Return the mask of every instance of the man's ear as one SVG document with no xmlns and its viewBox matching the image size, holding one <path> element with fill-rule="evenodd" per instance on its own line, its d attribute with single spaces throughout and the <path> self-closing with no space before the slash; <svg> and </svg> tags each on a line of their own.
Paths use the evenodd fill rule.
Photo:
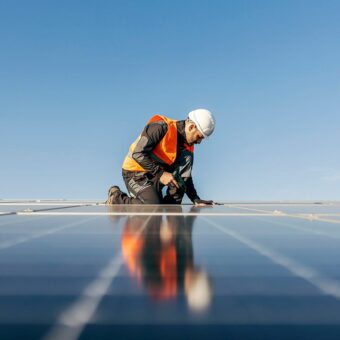
<svg viewBox="0 0 340 340">
<path fill-rule="evenodd" d="M 190 123 L 188 129 L 190 132 L 195 128 L 195 124 L 194 123 Z"/>
</svg>

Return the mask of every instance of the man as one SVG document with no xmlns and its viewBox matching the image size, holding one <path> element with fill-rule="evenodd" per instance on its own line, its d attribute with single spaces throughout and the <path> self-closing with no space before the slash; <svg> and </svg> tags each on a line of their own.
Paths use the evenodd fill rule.
<svg viewBox="0 0 340 340">
<path fill-rule="evenodd" d="M 213 133 L 215 126 L 214 116 L 207 109 L 198 109 L 190 112 L 187 119 L 177 121 L 163 116 L 157 115 L 151 118 L 138 138 L 131 146 L 122 166 L 122 175 L 130 196 L 122 192 L 117 186 L 113 186 L 109 189 L 108 198 L 105 204 L 181 204 L 185 192 L 194 205 L 211 205 L 215 202 L 200 199 L 195 189 L 191 175 L 193 163 L 194 146 Z M 162 191 L 163 187 L 168 187 L 164 198 Z"/>
</svg>

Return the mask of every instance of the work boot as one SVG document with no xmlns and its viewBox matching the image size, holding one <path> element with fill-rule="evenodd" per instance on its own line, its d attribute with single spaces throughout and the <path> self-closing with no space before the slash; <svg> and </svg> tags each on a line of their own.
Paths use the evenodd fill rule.
<svg viewBox="0 0 340 340">
<path fill-rule="evenodd" d="M 105 204 L 112 205 L 116 203 L 116 200 L 118 196 L 119 196 L 121 192 L 119 187 L 117 186 L 111 186 L 108 192 L 108 198 L 105 203 Z"/>
</svg>

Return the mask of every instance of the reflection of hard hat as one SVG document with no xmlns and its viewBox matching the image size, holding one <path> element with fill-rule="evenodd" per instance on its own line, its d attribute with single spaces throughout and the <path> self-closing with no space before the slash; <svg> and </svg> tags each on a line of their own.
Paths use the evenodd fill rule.
<svg viewBox="0 0 340 340">
<path fill-rule="evenodd" d="M 197 312 L 204 311 L 210 304 L 212 296 L 212 288 L 207 274 L 203 271 L 199 271 L 191 274 L 191 278 L 186 290 L 187 300 L 189 306 L 192 310 Z"/>
<path fill-rule="evenodd" d="M 208 137 L 209 136 L 213 133 L 215 126 L 215 120 L 211 112 L 205 109 L 196 109 L 198 110 L 191 111 L 188 116 L 190 120 L 192 120 L 196 125 L 198 129 L 203 135 L 204 137 Z"/>
</svg>

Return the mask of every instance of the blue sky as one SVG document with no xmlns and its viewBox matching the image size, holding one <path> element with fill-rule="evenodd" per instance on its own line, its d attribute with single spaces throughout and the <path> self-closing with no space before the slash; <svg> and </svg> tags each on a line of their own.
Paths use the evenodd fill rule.
<svg viewBox="0 0 340 340">
<path fill-rule="evenodd" d="M 303 200 L 340 199 L 340 16 L 340 1 L 226 1 L 186 1 L 144 1 L 18 1 L 0 0 L 0 146 L 1 156 L 0 179 L 0 198 L 105 198 L 108 187 L 112 184 L 124 186 L 121 177 L 121 165 L 130 143 L 137 137 L 147 120 L 156 112 L 177 119 L 184 119 L 190 110 L 201 107 L 208 108 L 215 114 L 217 125 L 214 135 L 196 148 L 193 179 L 201 198 L 220 200 Z"/>
</svg>

